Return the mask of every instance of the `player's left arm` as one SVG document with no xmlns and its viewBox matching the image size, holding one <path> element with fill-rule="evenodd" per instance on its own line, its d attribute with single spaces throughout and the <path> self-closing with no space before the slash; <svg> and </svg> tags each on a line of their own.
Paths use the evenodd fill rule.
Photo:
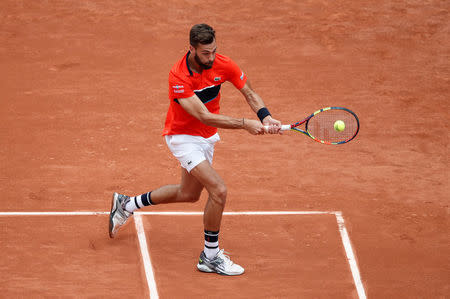
<svg viewBox="0 0 450 299">
<path fill-rule="evenodd" d="M 247 79 L 246 83 L 240 90 L 247 102 L 251 108 L 255 113 L 259 114 L 258 116 L 262 115 L 264 118 L 261 120 L 264 126 L 269 126 L 269 130 L 268 132 L 273 134 L 276 133 L 281 133 L 280 129 L 281 127 L 281 122 L 275 119 L 269 114 L 267 114 L 268 110 L 265 105 L 262 99 L 253 89 L 248 79 Z"/>
</svg>

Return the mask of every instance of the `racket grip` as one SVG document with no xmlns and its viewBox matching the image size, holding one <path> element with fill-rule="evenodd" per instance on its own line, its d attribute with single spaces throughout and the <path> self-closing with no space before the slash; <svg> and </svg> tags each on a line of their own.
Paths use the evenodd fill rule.
<svg viewBox="0 0 450 299">
<path fill-rule="evenodd" d="M 281 127 L 281 131 L 291 130 L 289 129 L 291 129 L 291 125 L 282 125 Z M 269 128 L 269 126 L 264 126 L 265 131 L 267 131 Z"/>
</svg>

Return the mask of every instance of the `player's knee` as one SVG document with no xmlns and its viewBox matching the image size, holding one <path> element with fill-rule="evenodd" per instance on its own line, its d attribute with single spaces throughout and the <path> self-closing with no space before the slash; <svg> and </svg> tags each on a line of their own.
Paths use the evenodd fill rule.
<svg viewBox="0 0 450 299">
<path fill-rule="evenodd" d="M 211 198 L 219 204 L 223 206 L 225 206 L 227 194 L 227 187 L 223 184 L 219 184 L 221 185 L 216 186 L 212 192 L 211 193 Z"/>
</svg>

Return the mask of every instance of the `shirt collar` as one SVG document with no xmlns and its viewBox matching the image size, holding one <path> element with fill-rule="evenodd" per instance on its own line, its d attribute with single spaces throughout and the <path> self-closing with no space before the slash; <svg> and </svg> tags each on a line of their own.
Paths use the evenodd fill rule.
<svg viewBox="0 0 450 299">
<path fill-rule="evenodd" d="M 193 73 L 189 65 L 188 60 L 190 53 L 190 52 L 189 50 L 186 56 L 186 65 L 189 72 L 190 76 L 193 76 Z"/>
</svg>

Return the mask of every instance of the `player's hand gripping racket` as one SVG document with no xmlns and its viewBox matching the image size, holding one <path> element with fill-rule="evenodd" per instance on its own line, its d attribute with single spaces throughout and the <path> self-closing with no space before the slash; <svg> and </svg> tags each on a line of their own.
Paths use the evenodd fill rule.
<svg viewBox="0 0 450 299">
<path fill-rule="evenodd" d="M 357 115 L 349 109 L 341 107 L 329 107 L 318 110 L 303 120 L 290 125 L 282 125 L 281 129 L 282 131 L 291 130 L 302 133 L 316 141 L 325 144 L 331 144 L 333 145 L 347 143 L 355 138 L 359 131 L 359 121 Z M 304 124 L 304 130 L 299 128 Z M 269 126 L 265 126 L 266 131 Z"/>
</svg>

